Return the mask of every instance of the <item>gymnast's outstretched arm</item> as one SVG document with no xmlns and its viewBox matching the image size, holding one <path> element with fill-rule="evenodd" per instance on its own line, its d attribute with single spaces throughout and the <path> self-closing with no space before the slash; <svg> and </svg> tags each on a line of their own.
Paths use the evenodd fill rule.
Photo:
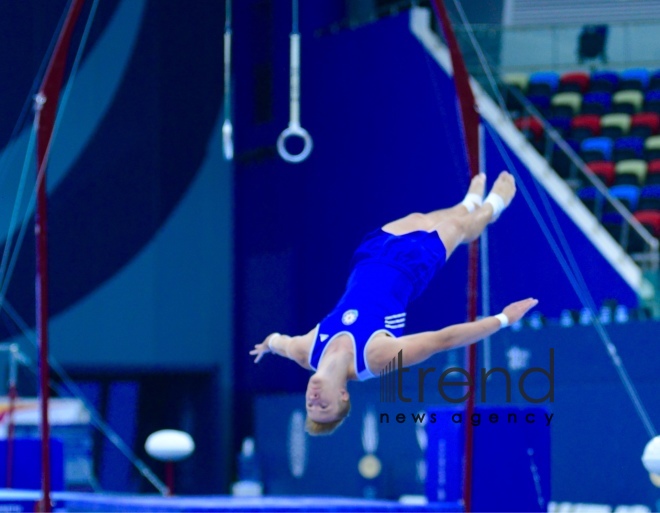
<svg viewBox="0 0 660 513">
<path fill-rule="evenodd" d="M 379 372 L 402 350 L 403 365 L 408 366 L 420 363 L 439 352 L 471 344 L 483 339 L 496 332 L 502 327 L 504 319 L 499 316 L 490 316 L 477 321 L 453 325 L 437 331 L 424 332 L 405 336 L 392 340 L 383 339 L 378 350 L 372 353 L 369 363 L 373 372 Z M 508 324 L 516 322 L 522 318 L 529 310 L 538 304 L 538 300 L 530 298 L 508 305 L 502 312 Z"/>
<path fill-rule="evenodd" d="M 259 362 L 266 353 L 273 353 L 291 359 L 306 369 L 310 369 L 308 362 L 308 356 L 313 340 L 316 328 L 315 328 L 305 335 L 299 336 L 290 336 L 277 333 L 271 333 L 261 344 L 256 344 L 249 354 L 255 356 L 255 363 Z"/>
</svg>

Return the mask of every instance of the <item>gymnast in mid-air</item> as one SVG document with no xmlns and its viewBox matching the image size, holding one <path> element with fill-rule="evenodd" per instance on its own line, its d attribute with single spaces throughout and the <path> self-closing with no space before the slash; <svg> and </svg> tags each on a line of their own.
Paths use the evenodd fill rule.
<svg viewBox="0 0 660 513">
<path fill-rule="evenodd" d="M 530 298 L 510 304 L 500 314 L 475 321 L 449 326 L 439 330 L 402 336 L 408 303 L 422 293 L 435 273 L 447 260 L 459 244 L 468 243 L 478 238 L 488 224 L 497 220 L 512 200 L 516 191 L 513 175 L 502 171 L 484 201 L 486 178 L 483 173 L 472 179 L 465 199 L 453 207 L 424 214 L 414 213 L 389 223 L 365 236 L 353 256 L 350 275 L 344 294 L 332 312 L 306 335 L 294 336 L 272 333 L 250 352 L 258 363 L 266 353 L 272 352 L 291 359 L 306 369 L 314 371 L 309 380 L 306 393 L 307 431 L 312 435 L 330 434 L 340 425 L 350 410 L 347 380 L 365 380 L 376 376 L 402 351 L 403 366 L 411 366 L 422 362 L 436 353 L 474 343 L 521 319 L 539 301 Z"/>
</svg>

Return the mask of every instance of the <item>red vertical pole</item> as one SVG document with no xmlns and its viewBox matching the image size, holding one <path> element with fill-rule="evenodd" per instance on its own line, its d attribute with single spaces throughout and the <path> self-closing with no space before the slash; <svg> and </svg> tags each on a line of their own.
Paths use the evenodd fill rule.
<svg viewBox="0 0 660 513">
<path fill-rule="evenodd" d="M 175 466 L 174 468 L 175 463 L 172 461 L 167 461 L 165 464 L 165 483 L 168 489 L 168 496 L 172 496 L 174 494 L 175 474 Z"/>
<path fill-rule="evenodd" d="M 17 388 L 15 382 L 10 382 L 9 391 L 8 427 L 7 434 L 7 463 L 6 486 L 8 489 L 12 488 L 13 482 L 14 460 L 15 418 L 14 417 L 15 409 L 15 405 L 17 397 Z M 10 365 L 16 365 L 13 356 Z"/>
<path fill-rule="evenodd" d="M 447 13 L 443 0 L 433 0 L 433 5 L 450 52 L 454 75 L 454 81 L 460 109 L 460 118 L 466 149 L 470 175 L 474 178 L 479 172 L 479 127 L 480 121 L 469 80 L 469 76 Z M 465 511 L 470 512 L 472 508 L 472 470 L 474 433 L 472 424 L 469 420 L 474 412 L 475 404 L 475 398 L 474 387 L 470 387 L 466 403 L 465 446 L 463 472 L 463 498 Z M 467 315 L 468 321 L 476 321 L 477 313 L 477 291 L 479 250 L 478 241 L 474 241 L 469 246 L 468 256 Z M 471 345 L 466 350 L 466 368 L 474 384 L 476 375 L 476 345 Z"/>
<path fill-rule="evenodd" d="M 40 425 L 42 445 L 41 452 L 42 498 L 39 506 L 42 512 L 51 512 L 50 487 L 50 434 L 48 416 L 49 388 L 48 341 L 48 256 L 46 171 L 49 150 L 56 117 L 59 97 L 65 69 L 69 44 L 75 23 L 80 13 L 84 0 L 73 0 L 62 28 L 35 101 L 35 128 L 37 132 L 37 205 L 35 219 L 36 257 L 36 277 L 35 281 L 36 301 L 36 328 L 39 353 Z"/>
</svg>

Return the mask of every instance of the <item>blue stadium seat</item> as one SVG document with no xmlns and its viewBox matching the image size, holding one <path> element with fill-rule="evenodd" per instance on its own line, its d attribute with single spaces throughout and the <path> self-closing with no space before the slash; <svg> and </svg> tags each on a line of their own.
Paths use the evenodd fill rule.
<svg viewBox="0 0 660 513">
<path fill-rule="evenodd" d="M 648 87 L 650 90 L 659 89 L 660 89 L 660 70 L 656 70 L 655 72 L 651 73 L 650 79 Z"/>
<path fill-rule="evenodd" d="M 548 71 L 546 72 L 535 72 L 530 75 L 528 84 L 527 95 L 552 95 L 557 91 L 560 80 L 559 73 Z"/>
<path fill-rule="evenodd" d="M 609 161 L 612 159 L 613 143 L 611 139 L 606 137 L 594 137 L 583 140 L 580 146 L 580 153 L 582 158 L 585 162 L 589 162 L 599 160 Z"/>
<path fill-rule="evenodd" d="M 619 76 L 615 72 L 607 71 L 596 71 L 591 75 L 589 91 L 594 92 L 605 92 L 612 93 L 618 89 Z"/>
<path fill-rule="evenodd" d="M 620 72 L 618 87 L 620 90 L 633 89 L 643 91 L 647 89 L 650 79 L 650 72 L 644 68 L 634 68 Z"/>
<path fill-rule="evenodd" d="M 550 95 L 537 94 L 533 94 L 528 96 L 528 100 L 535 106 L 542 116 L 547 117 L 550 110 L 551 99 Z"/>
<path fill-rule="evenodd" d="M 622 227 L 623 225 L 623 220 L 620 214 L 606 201 L 603 208 L 602 223 L 609 233 L 621 244 L 624 249 L 628 249 L 630 236 L 628 236 L 628 240 L 624 240 Z M 639 187 L 631 185 L 619 185 L 609 189 L 610 194 L 621 202 L 628 210 L 632 211 L 636 209 L 639 197 Z"/>
<path fill-rule="evenodd" d="M 555 146 L 551 158 L 551 166 L 557 173 L 561 177 L 565 179 L 571 177 L 573 169 L 573 164 L 569 157 L 557 146 Z M 571 148 L 577 153 L 579 153 L 580 143 L 572 139 L 567 139 L 566 141 Z"/>
<path fill-rule="evenodd" d="M 555 116 L 549 118 L 548 121 L 551 126 L 554 127 L 561 136 L 564 137 L 570 132 L 572 118 L 565 116 Z"/>
<path fill-rule="evenodd" d="M 660 211 L 660 185 L 650 185 L 642 188 L 636 210 L 641 211 Z"/>
<path fill-rule="evenodd" d="M 590 92 L 583 96 L 581 113 L 586 114 L 595 114 L 601 116 L 610 112 L 612 104 L 612 97 L 611 93 L 605 92 Z"/>
<path fill-rule="evenodd" d="M 610 188 L 609 192 L 613 197 L 617 199 L 631 212 L 637 209 L 640 195 L 640 187 L 632 185 L 618 185 Z M 604 219 L 606 214 L 616 213 L 617 217 L 619 215 L 609 203 L 606 203 L 604 207 Z"/>
<path fill-rule="evenodd" d="M 644 111 L 649 112 L 654 112 L 660 114 L 660 89 L 648 91 L 645 95 L 644 104 Z"/>
<path fill-rule="evenodd" d="M 596 217 L 600 217 L 602 210 L 602 203 L 603 197 L 596 187 L 591 186 L 582 188 L 577 191 L 577 196 L 584 204 Z"/>
<path fill-rule="evenodd" d="M 644 138 L 633 136 L 618 138 L 614 143 L 613 160 L 617 162 L 628 159 L 644 159 Z"/>
</svg>

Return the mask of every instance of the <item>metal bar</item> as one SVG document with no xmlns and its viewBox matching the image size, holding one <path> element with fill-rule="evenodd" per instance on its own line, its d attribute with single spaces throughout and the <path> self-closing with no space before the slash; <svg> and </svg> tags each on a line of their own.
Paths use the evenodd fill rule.
<svg viewBox="0 0 660 513">
<path fill-rule="evenodd" d="M 81 11 L 84 0 L 72 0 L 64 23 L 35 101 L 35 123 L 37 131 L 37 208 L 35 218 L 36 256 L 36 328 L 39 351 L 40 427 L 42 444 L 41 451 L 41 459 L 42 495 L 39 507 L 42 512 L 50 512 L 52 507 L 50 496 L 50 433 L 48 415 L 49 394 L 48 337 L 48 261 L 46 168 L 56 116 L 59 97 L 65 69 L 69 45 L 75 24 Z"/>
<path fill-rule="evenodd" d="M 450 52 L 454 75 L 455 86 L 460 107 L 460 116 L 465 143 L 470 176 L 473 177 L 479 174 L 479 127 L 480 121 L 474 96 L 470 85 L 469 76 L 450 21 L 443 0 L 433 0 L 432 3 Z M 478 239 L 469 244 L 468 256 L 467 315 L 469 321 L 475 321 L 477 316 L 479 247 Z M 474 445 L 474 429 L 471 422 L 465 422 L 465 447 L 463 471 L 463 499 L 465 512 L 470 512 L 472 507 L 472 465 Z M 476 373 L 476 360 L 477 356 L 476 345 L 472 344 L 466 348 L 466 370 L 473 380 Z M 469 387 L 467 395 L 466 408 L 466 418 L 471 418 L 475 408 L 475 394 L 474 387 Z"/>
</svg>

